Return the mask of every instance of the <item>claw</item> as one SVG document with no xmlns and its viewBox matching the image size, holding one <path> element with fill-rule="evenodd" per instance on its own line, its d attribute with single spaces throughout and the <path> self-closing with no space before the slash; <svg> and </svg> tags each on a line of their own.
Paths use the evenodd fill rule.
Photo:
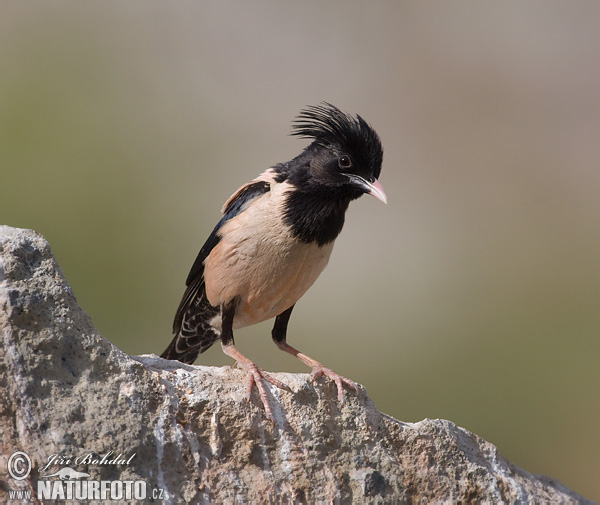
<svg viewBox="0 0 600 505">
<path fill-rule="evenodd" d="M 342 406 L 344 403 L 344 385 L 353 388 L 357 394 L 359 391 L 358 384 L 334 372 L 330 369 L 325 367 L 320 363 L 299 351 L 287 343 L 284 338 L 275 340 L 280 349 L 296 357 L 305 364 L 312 368 L 311 379 L 311 383 L 314 383 L 315 379 L 321 376 L 325 376 L 333 380 L 336 385 L 338 393 L 338 401 Z M 289 313 L 287 313 L 287 317 L 289 317 Z"/>
<path fill-rule="evenodd" d="M 247 372 L 246 383 L 246 400 L 250 401 L 253 386 L 256 385 L 260 397 L 263 404 L 266 416 L 273 425 L 275 424 L 275 420 L 271 410 L 265 387 L 262 380 L 264 380 L 275 386 L 288 392 L 292 392 L 292 390 L 285 384 L 269 375 L 261 369 L 254 363 L 250 362 L 246 364 L 237 363 Z"/>
<path fill-rule="evenodd" d="M 257 389 L 265 410 L 265 414 L 272 424 L 275 425 L 275 420 L 272 413 L 263 381 L 264 380 L 275 386 L 289 392 L 293 392 L 287 385 L 272 377 L 257 366 L 256 364 L 239 352 L 232 343 L 222 344 L 222 347 L 225 354 L 233 358 L 239 368 L 243 369 L 246 373 L 246 401 L 250 400 L 253 387 L 255 384 Z"/>
<path fill-rule="evenodd" d="M 319 364 L 319 365 L 313 367 L 311 374 L 311 381 L 313 384 L 315 379 L 321 376 L 326 376 L 335 382 L 338 394 L 338 400 L 341 406 L 343 406 L 345 401 L 344 389 L 343 386 L 351 387 L 358 394 L 359 391 L 358 384 L 351 380 L 346 378 Z"/>
</svg>

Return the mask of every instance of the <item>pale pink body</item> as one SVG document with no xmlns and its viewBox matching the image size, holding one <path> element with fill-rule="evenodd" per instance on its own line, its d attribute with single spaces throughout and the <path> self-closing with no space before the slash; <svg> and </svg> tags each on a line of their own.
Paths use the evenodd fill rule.
<svg viewBox="0 0 600 505">
<path fill-rule="evenodd" d="M 312 285 L 326 266 L 333 248 L 333 242 L 321 247 L 313 243 L 306 244 L 293 237 L 289 229 L 282 222 L 282 205 L 285 192 L 291 190 L 287 182 L 277 183 L 272 180 L 272 174 L 268 171 L 255 180 L 268 180 L 271 184 L 271 190 L 253 200 L 251 205 L 235 217 L 224 224 L 220 231 L 221 239 L 205 260 L 204 277 L 207 300 L 215 307 L 239 297 L 239 303 L 234 318 L 233 329 L 242 328 L 275 317 L 296 303 Z M 220 329 L 220 315 L 210 322 L 215 328 Z M 256 222 L 262 225 L 262 233 L 256 233 Z"/>
</svg>

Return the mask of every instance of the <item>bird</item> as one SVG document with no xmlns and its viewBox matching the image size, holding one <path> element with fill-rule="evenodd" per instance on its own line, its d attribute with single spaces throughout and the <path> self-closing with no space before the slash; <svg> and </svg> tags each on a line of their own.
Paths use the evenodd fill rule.
<svg viewBox="0 0 600 505">
<path fill-rule="evenodd" d="M 383 158 L 383 148 L 378 133 L 359 115 L 351 116 L 326 101 L 303 108 L 293 122 L 291 135 L 311 141 L 300 154 L 288 162 L 276 164 L 239 188 L 223 205 L 221 218 L 200 250 L 186 279 L 186 288 L 174 319 L 172 341 L 160 357 L 189 364 L 219 340 L 224 353 L 233 359 L 246 374 L 246 396 L 248 400 L 256 386 L 268 419 L 274 420 L 263 380 L 288 392 L 289 387 L 260 368 L 236 348 L 233 331 L 274 318 L 271 338 L 280 349 L 296 357 L 312 369 L 311 379 L 324 376 L 336 382 L 339 404 L 344 405 L 344 386 L 359 391 L 356 383 L 340 375 L 288 344 L 286 339 L 288 323 L 294 306 L 316 280 L 327 264 L 335 241 L 342 229 L 349 203 L 366 193 L 387 204 L 387 196 L 379 180 Z"/>
</svg>

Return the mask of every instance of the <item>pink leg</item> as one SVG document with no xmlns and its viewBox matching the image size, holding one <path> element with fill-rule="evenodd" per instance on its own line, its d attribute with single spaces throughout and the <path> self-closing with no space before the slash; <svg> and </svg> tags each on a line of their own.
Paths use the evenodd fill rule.
<svg viewBox="0 0 600 505">
<path fill-rule="evenodd" d="M 288 344 L 284 341 L 276 341 L 276 343 L 280 349 L 291 354 L 301 360 L 303 363 L 312 368 L 311 379 L 313 382 L 318 377 L 325 376 L 333 380 L 337 386 L 338 400 L 342 406 L 344 403 L 344 391 L 343 386 L 345 385 L 354 389 L 358 394 L 358 386 L 355 382 L 337 374 L 330 369 L 325 367 L 320 363 L 304 354 Z"/>
<path fill-rule="evenodd" d="M 256 385 L 267 416 L 274 424 L 274 418 L 270 406 L 264 385 L 262 379 L 276 386 L 281 389 L 291 392 L 291 390 L 287 385 L 272 377 L 261 369 L 253 362 L 242 354 L 232 343 L 229 344 L 222 344 L 222 348 L 224 353 L 236 360 L 239 366 L 245 370 L 247 374 L 246 383 L 246 390 L 247 400 L 250 400 L 252 389 L 254 385 Z"/>
</svg>

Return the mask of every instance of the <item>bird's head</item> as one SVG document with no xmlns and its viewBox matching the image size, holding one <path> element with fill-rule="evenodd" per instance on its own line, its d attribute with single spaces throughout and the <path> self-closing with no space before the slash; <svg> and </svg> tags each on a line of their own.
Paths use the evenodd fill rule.
<svg viewBox="0 0 600 505">
<path fill-rule="evenodd" d="M 307 163 L 311 185 L 317 184 L 332 190 L 350 200 L 358 197 L 365 193 L 369 194 L 387 204 L 387 196 L 378 180 L 381 170 L 383 151 L 380 139 L 372 127 L 358 115 L 354 118 L 328 103 L 315 106 L 310 106 L 301 111 L 293 124 L 292 135 L 314 140 L 300 157 Z"/>
</svg>

